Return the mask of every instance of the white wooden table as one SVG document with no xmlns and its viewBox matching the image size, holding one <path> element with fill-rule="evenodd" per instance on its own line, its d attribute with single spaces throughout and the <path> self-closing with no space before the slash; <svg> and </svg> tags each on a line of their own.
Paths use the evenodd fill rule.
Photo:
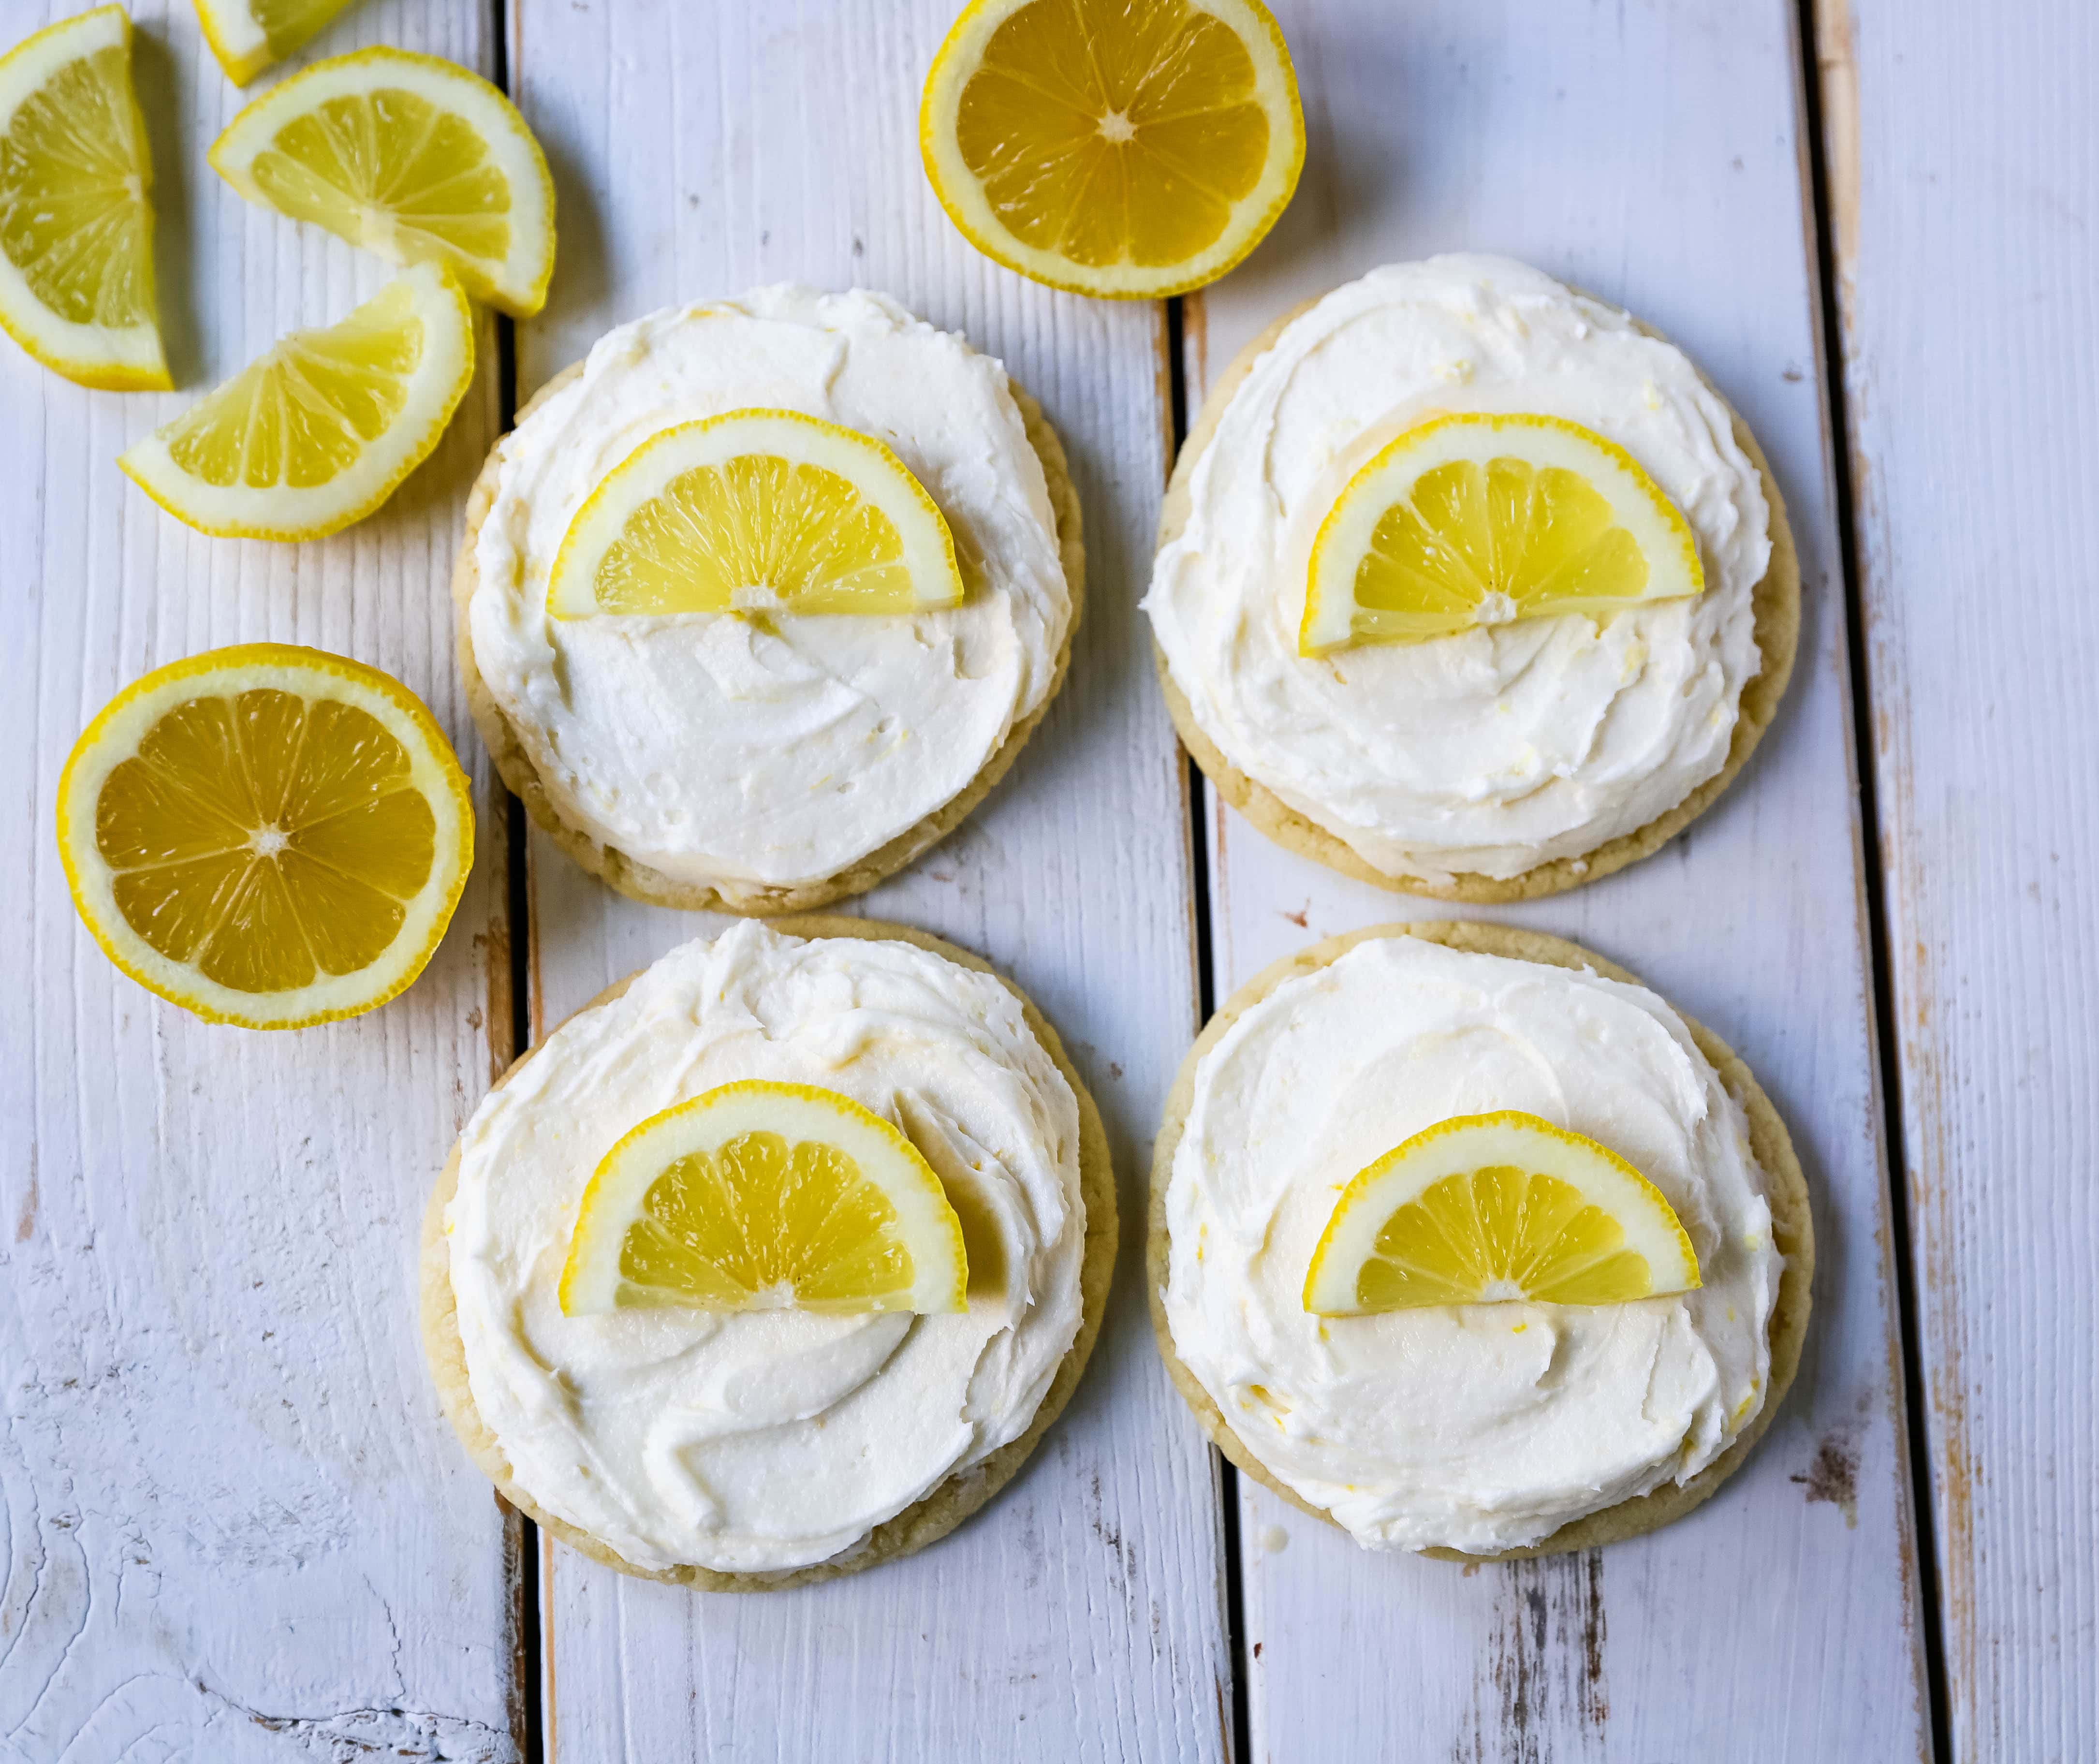
<svg viewBox="0 0 2099 1764">
<path fill-rule="evenodd" d="M 545 144 L 560 187 L 561 258 L 545 313 L 484 334 L 481 378 L 440 453 L 377 517 L 298 548 L 207 539 L 162 517 L 115 470 L 121 448 L 291 327 L 339 317 L 385 266 L 240 201 L 204 168 L 201 150 L 238 107 L 182 0 L 138 0 L 139 77 L 156 149 L 174 396 L 83 393 L 0 346 L 0 721 L 11 750 L 0 957 L 0 1764 L 416 1759 L 890 1761 L 2087 1760 L 2099 1757 L 2099 1221 L 2088 1111 L 2099 1099 L 2099 16 L 2082 0 L 1988 9 L 1946 0 L 1292 0 L 1278 7 L 1304 88 L 1310 152 L 1295 205 L 1239 273 L 1169 310 L 1053 295 L 971 253 L 924 187 L 914 143 L 918 84 L 957 0 L 372 0 L 300 59 L 383 41 L 451 57 L 506 84 Z M 1807 594 L 1800 667 L 1772 737 L 1724 803 L 1653 860 L 1576 894 L 1491 915 L 1573 936 L 1634 967 L 1740 1049 L 1788 1116 L 1817 1194 L 1817 1324 L 1799 1382 L 1749 1467 L 1692 1520 L 1608 1552 L 1481 1569 L 1367 1555 L 1221 1469 L 1160 1373 L 1129 1255 L 1092 1373 L 1030 1467 L 982 1517 L 922 1556 L 815 1590 L 738 1599 L 625 1581 L 542 1540 L 497 1503 L 443 1428 L 422 1370 L 411 1302 L 415 1221 L 449 1138 L 520 1042 L 709 922 L 636 908 L 592 882 L 505 810 L 457 689 L 445 585 L 466 484 L 508 412 L 609 326 L 662 304 L 781 279 L 878 287 L 1004 359 L 1061 429 L 1086 508 L 1090 600 L 1067 688 L 1015 772 L 955 837 L 862 904 L 977 948 L 1027 988 L 1060 1027 L 1107 1112 L 1134 1241 L 1151 1126 L 1201 1010 L 1275 956 L 1333 930 L 1448 910 L 1356 886 L 1274 848 L 1212 800 L 1173 743 L 1137 607 L 1172 442 L 1213 372 L 1283 307 L 1382 262 L 1465 247 L 1509 251 L 1635 310 L 1685 345 L 1759 433 L 1800 533 Z M 123 981 L 76 925 L 50 834 L 59 765 L 91 711 L 137 673 L 208 646 L 269 637 L 341 649 L 405 678 L 444 720 L 477 779 L 480 858 L 451 935 L 418 986 L 374 1017 L 284 1037 L 205 1027 Z M 71 7 L 0 0 L 0 48 Z"/>
</svg>

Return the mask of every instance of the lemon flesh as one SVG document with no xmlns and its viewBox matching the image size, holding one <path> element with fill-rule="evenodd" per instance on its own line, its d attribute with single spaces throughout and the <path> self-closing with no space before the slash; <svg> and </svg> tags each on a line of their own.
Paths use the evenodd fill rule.
<svg viewBox="0 0 2099 1764">
<path fill-rule="evenodd" d="M 1695 1252 L 1666 1198 L 1626 1162 L 1594 1141 L 1516 1111 L 1448 1120 L 1411 1138 L 1361 1171 L 1345 1189 L 1311 1261 L 1305 1287 L 1304 1308 L 1318 1315 L 1342 1316 L 1428 1306 L 1514 1301 L 1599 1306 L 1695 1288 L 1701 1283 Z"/>
<path fill-rule="evenodd" d="M 213 534 L 291 541 L 320 537 L 350 524 L 380 505 L 434 447 L 473 375 L 472 312 L 457 283 L 441 265 L 411 268 L 337 326 L 288 335 L 243 372 L 122 455 L 118 464 L 157 502 L 188 525 Z"/>
<path fill-rule="evenodd" d="M 62 775 L 58 815 L 60 851 L 77 908 L 110 959 L 142 984 L 205 1018 L 256 1027 L 291 1027 L 367 1011 L 405 988 L 429 958 L 460 897 L 471 855 L 473 820 L 465 780 L 447 742 L 420 701 L 388 675 L 343 658 L 292 646 L 257 644 L 211 652 L 150 673 L 112 700 L 79 739 Z"/>
<path fill-rule="evenodd" d="M 966 1309 L 966 1260 L 959 1221 L 935 1174 L 904 1133 L 851 1098 L 815 1087 L 752 1080 L 719 1087 L 649 1118 L 618 1142 L 599 1164 L 583 1197 L 559 1291 L 563 1312 L 576 1316 L 664 1306 L 727 1312 L 787 1309 L 836 1313 L 954 1312 Z"/>
<path fill-rule="evenodd" d="M 297 51 L 356 0 L 194 0 L 204 36 L 227 77 L 236 86 L 245 86 L 262 71 Z"/>
<path fill-rule="evenodd" d="M 130 23 L 121 7 L 107 6 L 46 29 L 0 58 L 0 325 L 38 362 L 77 384 L 107 389 L 165 389 L 170 385 L 157 327 L 152 249 L 152 166 L 143 122 L 130 84 Z"/>
<path fill-rule="evenodd" d="M 561 618 L 599 614 L 653 615 L 697 613 L 901 614 L 959 604 L 965 596 L 950 531 L 936 504 L 891 449 L 869 436 L 789 411 L 743 410 L 666 430 L 650 438 L 611 472 L 577 512 L 557 553 L 549 581 L 548 610 Z"/>
<path fill-rule="evenodd" d="M 1688 523 L 1628 452 L 1595 432 L 1558 418 L 1527 415 L 1457 415 L 1437 418 L 1404 432 L 1352 477 L 1323 521 L 1313 547 L 1299 648 L 1308 657 L 1353 643 L 1419 641 L 1516 620 L 1576 614 L 1603 618 L 1633 606 L 1696 595 L 1704 589 L 1703 570 Z"/>
<path fill-rule="evenodd" d="M 921 153 L 938 198 L 970 243 L 1008 267 L 1061 288 L 1112 297 L 1155 298 L 1186 291 L 1221 276 L 1256 244 L 1289 201 L 1304 161 L 1304 130 L 1294 74 L 1280 29 L 1255 0 L 976 0 L 957 21 L 933 63 L 921 106 Z"/>
</svg>

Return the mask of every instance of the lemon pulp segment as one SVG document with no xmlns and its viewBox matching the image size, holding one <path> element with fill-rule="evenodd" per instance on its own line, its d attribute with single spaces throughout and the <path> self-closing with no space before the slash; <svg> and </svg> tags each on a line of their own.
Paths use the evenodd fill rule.
<svg viewBox="0 0 2099 1764">
<path fill-rule="evenodd" d="M 295 53 L 356 0 L 194 0 L 203 33 L 227 77 L 236 86 L 246 86 L 261 71 Z"/>
</svg>

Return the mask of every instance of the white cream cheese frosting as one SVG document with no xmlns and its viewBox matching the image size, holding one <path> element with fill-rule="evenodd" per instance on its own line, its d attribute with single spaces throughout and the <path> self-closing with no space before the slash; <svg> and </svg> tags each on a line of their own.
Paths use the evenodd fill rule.
<svg viewBox="0 0 2099 1764">
<path fill-rule="evenodd" d="M 1443 882 L 1461 870 L 1506 879 L 1555 858 L 1576 858 L 1667 812 L 1726 763 L 1743 688 L 1759 671 L 1752 595 L 1768 566 L 1770 514 L 1758 472 L 1734 438 L 1729 412 L 1677 348 L 1642 332 L 1629 317 L 1511 259 L 1466 254 L 1386 267 L 1334 291 L 1290 323 L 1234 391 L 1192 474 L 1186 526 L 1159 554 L 1145 606 L 1171 673 L 1199 727 L 1231 763 L 1388 875 Z M 1436 413 L 1475 411 L 1543 413 L 1579 423 L 1624 446 L 1684 514 L 1697 540 L 1708 586 L 1696 598 L 1637 609 L 1602 623 L 1577 615 L 1497 625 L 1419 644 L 1362 644 L 1313 660 L 1297 650 L 1312 539 L 1349 476 L 1398 433 Z"/>
<path fill-rule="evenodd" d="M 1044 473 L 1002 366 L 875 293 L 825 294 L 787 285 L 656 314 L 615 329 L 595 345 L 579 379 L 552 394 L 499 444 L 496 496 L 477 539 L 469 624 L 474 661 L 565 821 L 680 882 L 792 886 L 833 877 L 937 810 L 964 789 L 1050 691 L 1074 614 Z M 967 596 L 962 605 L 907 617 L 799 616 L 762 622 L 731 614 L 550 619 L 544 608 L 549 572 L 571 519 L 597 482 L 651 435 L 676 425 L 744 407 L 788 408 L 885 441 L 930 492 L 950 526 Z"/>
<path fill-rule="evenodd" d="M 623 996 L 574 1017 L 478 1109 L 461 1137 L 456 1192 L 446 1212 L 451 1282 L 473 1403 L 531 1500 L 647 1569 L 692 1564 L 724 1573 L 783 1571 L 850 1554 L 880 1524 L 1027 1430 L 1081 1324 L 1085 1225 L 1077 1099 L 1005 987 L 903 942 L 793 939 L 746 921 L 716 939 L 685 944 L 647 969 Z M 850 1096 L 907 1131 L 955 1199 L 972 1260 L 968 1309 L 963 1314 L 834 1316 L 781 1310 L 727 1314 L 662 1309 L 569 1318 L 557 1293 L 581 1195 L 599 1159 L 627 1131 L 656 1111 L 727 1082 L 755 1078 L 814 1084 Z"/>
<path fill-rule="evenodd" d="M 1746 1117 L 1669 1005 L 1648 991 L 1595 975 L 1397 937 L 1369 939 L 1249 1007 L 1201 1061 L 1166 1196 L 1170 1252 L 1164 1304 L 1177 1356 L 1209 1393 L 1234 1433 L 1278 1480 L 1332 1517 L 1366 1547 L 1492 1551 L 1536 1543 L 1565 1522 L 1695 1474 L 1721 1453 L 1761 1409 L 1769 1374 L 1768 1325 L 1781 1271 L 1764 1176 L 1750 1152 Z M 1322 1319 L 1302 1309 L 1306 1269 L 1343 1187 L 1360 1168 L 1412 1135 L 1450 1117 L 1520 1109 L 1595 1139 L 1633 1163 L 1670 1201 L 1695 1247 L 1705 1284 L 1691 1292 L 1601 1308 L 1499 1303 Z"/>
</svg>

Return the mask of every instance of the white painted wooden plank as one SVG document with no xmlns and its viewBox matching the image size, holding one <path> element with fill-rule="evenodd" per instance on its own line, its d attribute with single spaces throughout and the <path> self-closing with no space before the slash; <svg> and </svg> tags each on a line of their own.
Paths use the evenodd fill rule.
<svg viewBox="0 0 2099 1764">
<path fill-rule="evenodd" d="M 1778 724 L 1727 799 L 1661 855 L 1578 893 L 1511 910 L 1465 909 L 1368 889 L 1278 850 L 1231 814 L 1212 833 L 1212 897 L 1219 997 L 1275 957 L 1327 934 L 1394 918 L 1486 916 L 1571 936 L 1634 968 L 1741 1051 L 1788 1118 L 1817 1196 L 1816 1322 L 1799 1382 L 1751 1463 L 1707 1508 L 1667 1531 L 1590 1555 L 1477 1569 L 1369 1554 L 1247 1485 L 1241 1508 L 1253 1757 L 1289 1764 L 1362 1757 L 1367 1735 L 1393 1736 L 1393 1756 L 1512 1759 L 1905 1757 L 1928 1749 L 1861 882 L 1843 590 L 1833 521 L 1816 338 L 1818 296 L 1803 198 L 1793 10 L 1781 0 L 1570 7 L 1546 0 L 1427 0 L 1406 8 L 1309 0 L 1278 7 L 1304 86 L 1311 149 L 1303 188 L 1271 241 L 1188 311 L 1190 398 L 1278 312 L 1376 264 L 1457 248 L 1506 250 L 1631 308 L 1682 342 L 1751 422 L 1771 456 L 1801 539 L 1806 594 L 1800 662 Z"/>
<path fill-rule="evenodd" d="M 2099 1065 L 2099 571 L 2091 540 L 2094 454 L 2099 448 L 2099 247 L 2092 229 L 2099 191 L 2099 19 L 2082 0 L 2055 0 L 1981 15 L 1957 6 L 1856 0 L 1820 9 L 1835 229 L 1900 1098 L 1953 1757 L 2026 1762 L 2099 1757 L 2099 1311 L 2090 1272 L 2099 1256 L 2090 1117 Z"/>
<path fill-rule="evenodd" d="M 478 765 L 479 858 L 451 935 L 416 987 L 371 1017 L 275 1036 L 204 1025 L 117 974 L 75 919 L 51 837 L 57 774 L 79 728 L 108 697 L 147 668 L 213 645 L 266 639 L 311 643 L 383 666 L 422 694 L 472 763 L 478 755 L 452 664 L 446 581 L 464 492 L 494 425 L 492 362 L 438 455 L 379 515 L 335 539 L 293 548 L 205 539 L 158 512 L 116 469 L 121 450 L 294 325 L 337 319 L 389 273 L 332 239 L 248 206 L 205 169 L 203 150 L 242 101 L 204 48 L 187 0 L 140 0 L 137 60 L 158 172 L 164 310 L 181 393 L 128 398 L 73 388 L 0 342 L 0 525 L 7 564 L 0 613 L 11 688 L 0 699 L 15 781 L 6 798 L 0 957 L 11 978 L 0 1015 L 0 1758 L 18 1764 L 179 1757 L 235 1763 L 360 1755 L 495 1761 L 515 1758 L 513 1589 L 502 1515 L 442 1423 L 418 1345 L 412 1269 L 422 1203 L 447 1144 L 505 1051 L 510 1028 L 501 829 Z M 385 40 L 482 65 L 490 49 L 485 6 L 398 2 L 345 19 L 313 54 Z M 71 7 L 0 4 L 0 40 L 10 43 Z"/>
<path fill-rule="evenodd" d="M 944 0 L 716 7 L 585 0 L 513 14 L 515 89 L 561 180 L 562 262 L 547 315 L 519 332 L 521 395 L 578 357 L 609 326 L 660 306 L 782 279 L 878 288 L 1000 357 L 1042 402 L 1070 451 L 1087 518 L 1088 607 L 1063 694 L 1010 776 L 955 836 L 862 904 L 865 913 L 928 927 L 985 955 L 1029 991 L 1058 1027 L 1104 1109 L 1123 1181 L 1125 1248 L 1140 1236 L 1143 1158 L 1168 1081 L 1192 1032 L 1194 1011 L 1186 822 L 1181 776 L 1136 613 L 1165 464 L 1161 310 L 1055 296 L 983 261 L 953 233 L 922 178 L 914 133 L 920 81 L 953 10 Z M 746 1597 L 697 1595 L 623 1579 L 557 1548 L 545 1557 L 552 1757 L 1144 1760 L 1220 1759 L 1230 1693 L 1222 1623 L 1218 1511 L 1210 1456 L 1185 1427 L 1152 1349 L 1130 1258 L 1085 1383 L 1027 1469 L 982 1516 L 921 1556 L 821 1587 Z M 605 983 L 719 922 L 639 908 L 616 898 L 536 836 L 533 842 L 535 1015 L 549 1027 Z"/>
</svg>

